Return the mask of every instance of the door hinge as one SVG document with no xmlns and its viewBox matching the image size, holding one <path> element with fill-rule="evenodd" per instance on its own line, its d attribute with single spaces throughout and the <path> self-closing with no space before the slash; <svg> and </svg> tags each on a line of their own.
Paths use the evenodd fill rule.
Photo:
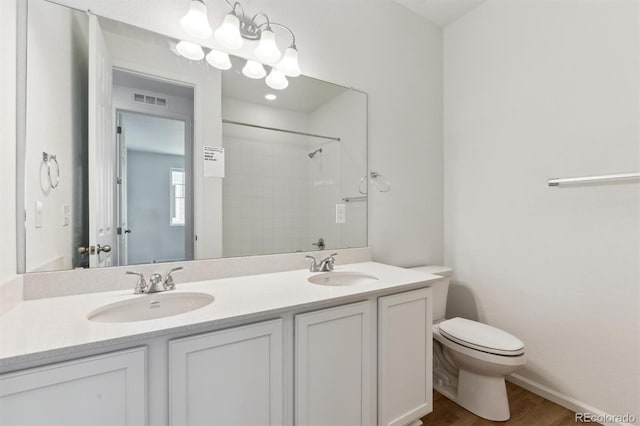
<svg viewBox="0 0 640 426">
<path fill-rule="evenodd" d="M 121 126 L 117 126 L 117 134 L 121 134 L 122 132 L 122 128 Z"/>
<path fill-rule="evenodd" d="M 122 227 L 117 227 L 117 235 L 122 235 Z"/>
<path fill-rule="evenodd" d="M 116 179 L 116 183 L 118 184 L 122 184 L 122 179 L 121 177 L 117 177 Z"/>
</svg>

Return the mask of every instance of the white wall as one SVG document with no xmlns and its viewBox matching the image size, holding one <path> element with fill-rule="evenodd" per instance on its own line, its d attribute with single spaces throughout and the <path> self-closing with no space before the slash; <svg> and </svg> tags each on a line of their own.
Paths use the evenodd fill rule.
<svg viewBox="0 0 640 426">
<path fill-rule="evenodd" d="M 2 238 L 0 245 L 0 283 L 5 282 L 15 276 L 16 268 L 16 173 L 16 78 L 16 1 L 0 1 L 0 49 L 3 58 L 3 64 L 0 68 L 0 129 L 4 129 L 0 135 L 0 197 L 3 206 L 0 210 L 0 234 Z"/>
<path fill-rule="evenodd" d="M 639 117 L 640 39 L 638 2 L 627 0 L 597 1 L 489 1 L 445 28 L 445 262 L 454 268 L 456 285 L 451 288 L 448 314 L 475 317 L 518 335 L 526 344 L 528 363 L 520 375 L 610 414 L 631 413 L 640 418 L 640 285 L 639 266 L 640 195 L 637 182 L 548 189 L 545 179 L 639 171 Z"/>
<path fill-rule="evenodd" d="M 266 11 L 276 21 L 285 23 L 295 31 L 302 70 L 307 75 L 362 90 L 369 94 L 369 168 L 385 175 L 393 183 L 392 191 L 384 194 L 372 193 L 369 200 L 369 244 L 373 247 L 375 260 L 403 266 L 442 262 L 443 226 L 442 207 L 442 32 L 440 28 L 390 0 L 363 1 L 351 0 L 336 1 L 314 0 L 297 1 L 279 0 L 248 0 L 243 3 L 248 12 Z M 96 13 L 176 37 L 184 37 L 178 21 L 188 6 L 188 0 L 158 0 L 110 2 L 102 0 L 59 0 L 64 3 L 83 9 L 89 8 Z M 213 26 L 218 26 L 227 10 L 223 2 L 208 2 L 209 14 Z M 250 54 L 248 45 L 242 54 Z M 216 42 L 208 41 L 206 45 L 213 46 Z"/>
<path fill-rule="evenodd" d="M 366 123 L 367 117 L 366 95 L 355 90 L 347 90 L 310 113 L 310 124 L 309 128 L 311 133 L 340 137 L 340 141 L 323 141 L 319 139 L 310 139 L 310 152 L 320 147 L 324 150 L 309 161 L 309 175 L 311 180 L 309 222 L 309 241 L 315 241 L 320 235 L 324 238 L 327 250 L 345 247 L 361 247 L 366 245 L 367 237 L 366 219 L 367 215 L 367 203 L 362 201 L 345 202 L 342 198 L 362 196 L 357 190 L 361 180 L 367 173 L 367 158 L 361 154 L 367 151 Z M 344 224 L 336 224 L 336 204 L 345 204 L 346 220 Z"/>
<path fill-rule="evenodd" d="M 82 228 L 73 225 L 82 223 L 84 178 L 77 173 L 86 162 L 87 114 L 86 106 L 87 90 L 88 21 L 85 15 L 44 1 L 30 1 L 29 6 L 29 26 L 27 71 L 26 174 L 26 238 L 27 252 L 26 271 L 40 271 L 70 269 L 74 266 L 75 249 L 82 243 Z M 43 151 L 56 156 L 59 167 L 59 185 L 53 189 L 49 179 L 47 167 L 42 158 Z M 35 205 L 38 201 L 42 206 L 42 225 L 35 226 Z M 69 223 L 63 225 L 63 209 L 65 205 L 71 213 Z M 52 178 L 55 182 L 57 171 L 52 165 Z"/>
</svg>

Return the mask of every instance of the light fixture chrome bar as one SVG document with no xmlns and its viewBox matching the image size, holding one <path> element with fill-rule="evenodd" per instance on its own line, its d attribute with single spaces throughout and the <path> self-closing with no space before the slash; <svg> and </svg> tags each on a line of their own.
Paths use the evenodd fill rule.
<svg viewBox="0 0 640 426">
<path fill-rule="evenodd" d="M 258 125 L 249 123 L 235 121 L 223 119 L 222 122 L 224 124 L 229 124 L 242 126 L 260 129 L 280 132 L 293 134 L 318 138 L 336 141 L 342 140 L 338 137 L 334 137 L 315 134 L 285 129 L 271 127 Z"/>
<path fill-rule="evenodd" d="M 548 179 L 548 186 L 555 187 L 566 184 L 575 184 L 597 182 L 617 181 L 622 180 L 636 179 L 640 178 L 640 173 L 624 173 L 622 174 L 603 175 L 597 176 L 580 177 L 570 178 L 554 178 Z"/>
<path fill-rule="evenodd" d="M 367 200 L 368 197 L 366 196 L 358 196 L 354 197 L 346 197 L 341 199 L 346 202 L 361 201 Z"/>
</svg>

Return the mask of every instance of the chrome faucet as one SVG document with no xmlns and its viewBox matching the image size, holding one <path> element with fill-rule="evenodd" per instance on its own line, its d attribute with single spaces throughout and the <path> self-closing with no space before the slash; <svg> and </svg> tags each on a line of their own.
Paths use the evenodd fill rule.
<svg viewBox="0 0 640 426">
<path fill-rule="evenodd" d="M 151 293 L 176 289 L 175 288 L 175 282 L 173 278 L 172 273 L 183 269 L 183 267 L 177 267 L 170 270 L 164 280 L 161 274 L 157 273 L 152 274 L 149 280 L 149 285 L 146 281 L 143 274 L 131 271 L 126 272 L 127 275 L 135 275 L 139 277 L 134 290 L 134 294 Z M 158 288 L 162 282 L 162 289 Z"/>
<path fill-rule="evenodd" d="M 164 290 L 171 290 L 175 289 L 175 282 L 171 273 L 183 270 L 183 267 L 177 267 L 172 269 L 167 273 L 166 279 L 165 277 L 163 284 Z"/>
<path fill-rule="evenodd" d="M 338 253 L 334 253 L 318 262 L 314 256 L 308 255 L 304 257 L 311 260 L 309 271 L 312 272 L 330 272 L 334 270 L 335 255 L 336 257 Z"/>
<path fill-rule="evenodd" d="M 146 281 L 143 274 L 131 271 L 127 271 L 126 274 L 129 275 L 135 275 L 139 277 L 134 290 L 134 294 L 140 294 L 145 292 L 147 288 L 147 286 Z"/>
<path fill-rule="evenodd" d="M 319 250 L 324 250 L 325 248 L 325 242 L 323 238 L 321 236 L 316 243 L 312 243 L 312 245 L 317 246 Z"/>
</svg>

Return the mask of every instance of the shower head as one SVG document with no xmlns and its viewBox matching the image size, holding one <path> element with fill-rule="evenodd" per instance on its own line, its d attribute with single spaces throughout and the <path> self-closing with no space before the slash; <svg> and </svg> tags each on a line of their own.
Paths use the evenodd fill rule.
<svg viewBox="0 0 640 426">
<path fill-rule="evenodd" d="M 314 158 L 314 156 L 318 153 L 322 153 L 322 148 L 320 148 L 308 154 L 309 158 Z"/>
</svg>

